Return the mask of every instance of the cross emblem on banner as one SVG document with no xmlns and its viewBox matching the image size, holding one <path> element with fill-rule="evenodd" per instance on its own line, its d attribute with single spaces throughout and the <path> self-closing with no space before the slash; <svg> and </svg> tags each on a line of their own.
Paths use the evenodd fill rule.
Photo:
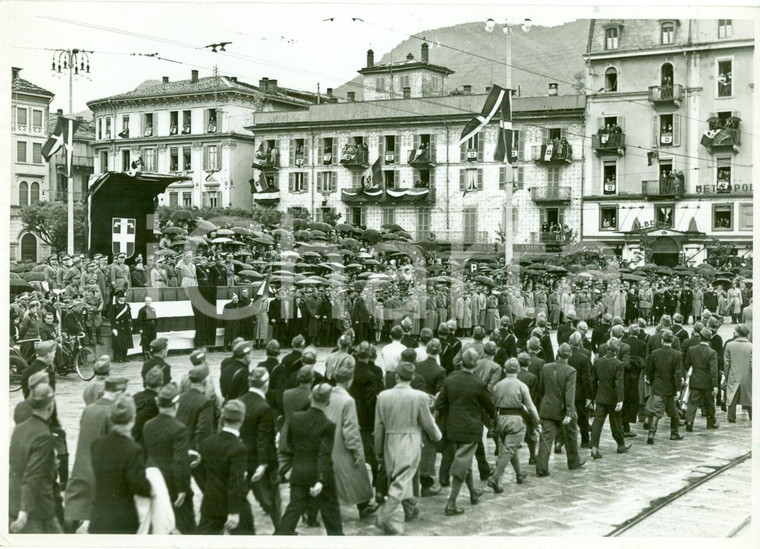
<svg viewBox="0 0 760 549">
<path fill-rule="evenodd" d="M 112 249 L 114 254 L 124 253 L 129 258 L 133 256 L 135 251 L 135 236 L 136 220 L 133 218 L 112 218 Z"/>
</svg>

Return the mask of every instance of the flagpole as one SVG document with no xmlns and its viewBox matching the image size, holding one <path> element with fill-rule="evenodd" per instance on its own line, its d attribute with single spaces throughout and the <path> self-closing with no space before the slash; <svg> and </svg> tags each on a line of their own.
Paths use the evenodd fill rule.
<svg viewBox="0 0 760 549">
<path fill-rule="evenodd" d="M 512 263 L 513 255 L 513 241 L 512 210 L 513 191 L 512 182 L 513 179 L 512 172 L 510 145 L 506 147 L 507 152 L 504 160 L 506 170 L 505 177 L 506 181 L 504 186 L 505 190 L 504 241 L 504 253 L 505 267 Z M 506 88 L 508 96 L 507 101 L 511 102 L 512 75 L 511 72 L 511 29 L 509 25 L 505 25 L 504 30 L 506 37 Z M 511 112 L 510 116 L 514 118 Z"/>
</svg>

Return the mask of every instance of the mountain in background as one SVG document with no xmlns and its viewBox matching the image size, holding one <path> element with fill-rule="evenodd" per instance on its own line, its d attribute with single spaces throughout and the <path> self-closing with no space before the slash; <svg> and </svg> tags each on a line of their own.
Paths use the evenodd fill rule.
<svg viewBox="0 0 760 549">
<path fill-rule="evenodd" d="M 521 96 L 537 96 L 548 95 L 548 82 L 558 82 L 560 96 L 577 93 L 571 84 L 578 81 L 573 74 L 585 72 L 583 56 L 586 50 L 590 20 L 577 20 L 562 25 L 550 27 L 535 26 L 526 34 L 517 26 L 512 29 L 512 84 L 515 89 L 519 86 Z M 484 31 L 484 22 L 473 22 L 420 32 L 418 36 L 426 38 L 430 45 L 430 63 L 447 67 L 455 71 L 448 79 L 447 93 L 471 84 L 473 93 L 485 93 L 485 88 L 492 83 L 505 85 L 506 37 L 498 23 L 491 34 Z M 409 38 L 398 44 L 390 53 L 386 53 L 377 64 L 404 60 L 409 53 L 419 60 L 422 41 L 416 38 Z M 334 94 L 345 99 L 347 91 L 355 91 L 357 101 L 362 99 L 362 76 L 358 75 L 353 79 L 337 88 Z"/>
</svg>

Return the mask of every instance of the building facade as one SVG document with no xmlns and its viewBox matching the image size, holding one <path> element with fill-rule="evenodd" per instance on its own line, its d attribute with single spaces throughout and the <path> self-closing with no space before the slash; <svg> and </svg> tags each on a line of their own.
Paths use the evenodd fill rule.
<svg viewBox="0 0 760 549">
<path fill-rule="evenodd" d="M 751 253 L 753 222 L 752 140 L 753 60 L 754 41 L 752 20 L 591 20 L 587 53 L 587 89 L 600 90 L 587 96 L 587 134 L 591 139 L 591 151 L 587 153 L 583 211 L 583 239 L 611 246 L 623 259 L 637 263 L 648 261 L 670 266 L 680 263 L 700 264 L 707 259 L 716 241 L 732 246 L 739 255 Z"/>
<path fill-rule="evenodd" d="M 468 247 L 481 244 L 493 249 L 505 216 L 505 187 L 510 171 L 504 163 L 493 161 L 498 135 L 497 119 L 465 145 L 458 144 L 463 127 L 483 107 L 487 94 L 473 94 L 469 85 L 458 95 L 441 94 L 449 69 L 428 63 L 427 48 L 423 45 L 420 63 L 409 56 L 402 64 L 375 66 L 368 52 L 368 67 L 358 71 L 364 75 L 364 95 L 373 100 L 356 101 L 350 91 L 346 101 L 325 105 L 312 105 L 307 111 L 257 113 L 250 127 L 258 144 L 281 151 L 278 166 L 258 164 L 253 178 L 265 177 L 266 185 L 259 185 L 253 201 L 286 211 L 300 209 L 308 211 L 316 221 L 340 215 L 340 219 L 356 226 L 379 229 L 382 225 L 395 223 L 406 229 L 417 242 L 431 238 Z M 513 214 L 514 241 L 519 247 L 536 251 L 558 243 L 557 236 L 541 229 L 557 224 L 579 231 L 584 162 L 582 142 L 586 99 L 580 95 L 557 95 L 556 84 L 546 97 L 513 98 Z M 381 190 L 363 191 L 363 182 L 379 159 L 382 181 L 372 184 Z"/>
<path fill-rule="evenodd" d="M 90 176 L 94 173 L 94 154 L 92 146 L 95 138 L 94 122 L 81 116 L 76 116 L 78 123 L 73 139 L 72 176 L 75 201 L 80 202 L 85 201 Z M 64 171 L 64 159 L 63 152 L 59 152 L 49 164 L 49 175 L 51 184 L 50 193 L 50 200 L 68 202 L 68 180 Z M 48 135 L 52 135 L 55 130 L 59 116 L 63 116 L 63 109 L 58 109 L 57 113 L 51 113 L 48 128 Z"/>
<path fill-rule="evenodd" d="M 250 186 L 250 161 L 254 153 L 254 139 L 243 127 L 250 123 L 254 112 L 273 110 L 303 110 L 316 98 L 312 94 L 279 87 L 277 81 L 264 78 L 255 86 L 227 76 L 198 77 L 198 70 L 192 70 L 190 80 L 171 82 L 165 76 L 161 82 L 147 82 L 130 92 L 89 102 L 88 106 L 93 111 L 95 127 L 94 172 L 139 170 L 145 172 L 173 173 L 186 175 L 189 179 L 172 185 L 159 198 L 159 205 L 180 205 L 190 207 L 245 207 L 251 205 Z"/>
<path fill-rule="evenodd" d="M 12 68 L 11 126 L 10 195 L 11 208 L 10 223 L 10 260 L 27 260 L 36 261 L 50 254 L 49 246 L 41 241 L 37 236 L 24 230 L 20 218 L 20 208 L 39 202 L 50 199 L 51 183 L 49 167 L 42 156 L 42 148 L 48 136 L 49 106 L 54 98 L 54 94 L 20 77 L 21 68 Z"/>
</svg>

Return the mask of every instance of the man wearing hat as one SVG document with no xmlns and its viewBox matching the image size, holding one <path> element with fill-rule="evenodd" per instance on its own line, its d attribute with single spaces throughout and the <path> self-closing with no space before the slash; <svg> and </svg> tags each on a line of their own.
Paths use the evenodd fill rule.
<svg viewBox="0 0 760 549">
<path fill-rule="evenodd" d="M 267 402 L 267 394 L 269 387 L 269 373 L 266 368 L 257 367 L 249 374 L 249 388 L 247 393 L 238 399 L 246 406 L 245 420 L 240 430 L 240 436 L 248 450 L 247 467 L 247 478 L 256 499 L 270 518 L 276 530 L 281 516 L 281 502 L 280 498 L 275 426 L 277 413 Z"/>
<path fill-rule="evenodd" d="M 132 399 L 125 395 L 119 395 L 115 399 L 109 413 L 110 427 L 108 434 L 96 439 L 92 444 L 92 465 L 94 480 L 94 494 L 91 517 L 88 532 L 92 534 L 137 534 L 139 522 L 134 496 L 150 497 L 153 491 L 152 485 L 146 476 L 143 450 L 130 436 L 135 417 L 135 408 Z"/>
<path fill-rule="evenodd" d="M 313 499 L 314 504 L 321 512 L 327 535 L 343 535 L 341 515 L 333 474 L 332 453 L 336 427 L 326 416 L 324 410 L 329 405 L 332 389 L 329 384 L 321 383 L 312 388 L 310 399 L 311 406 L 307 411 L 293 413 L 287 436 L 287 445 L 293 452 L 293 466 L 290 477 L 290 502 L 274 535 L 294 535 L 296 526 Z"/>
<path fill-rule="evenodd" d="M 479 325 L 475 325 L 472 332 L 473 341 L 461 347 L 460 351 L 456 354 L 453 360 L 454 368 L 457 369 L 461 368 L 462 358 L 462 353 L 468 349 L 473 349 L 478 353 L 478 358 L 482 358 L 484 353 L 484 341 L 486 334 L 484 327 Z"/>
<path fill-rule="evenodd" d="M 144 300 L 144 306 L 139 309 L 137 319 L 137 325 L 140 335 L 140 345 L 143 351 L 143 360 L 146 361 L 151 357 L 150 348 L 151 342 L 155 340 L 157 336 L 157 314 L 155 309 L 152 305 L 152 297 L 146 296 Z"/>
<path fill-rule="evenodd" d="M 103 395 L 92 404 L 85 407 L 80 422 L 80 428 L 74 464 L 66 489 L 64 513 L 66 521 L 72 523 L 74 530 L 81 521 L 90 522 L 93 500 L 95 493 L 95 479 L 93 471 L 91 450 L 93 441 L 107 434 L 109 429 L 109 416 L 115 399 L 126 391 L 127 385 L 127 378 L 109 377 L 106 381 Z"/>
<path fill-rule="evenodd" d="M 557 340 L 558 344 L 567 343 L 570 336 L 575 330 L 576 315 L 575 311 L 570 310 L 566 315 L 566 322 L 562 323 L 557 329 Z"/>
<path fill-rule="evenodd" d="M 391 522 L 393 515 L 399 504 L 403 505 L 406 522 L 415 519 L 420 514 L 413 495 L 413 480 L 420 464 L 423 439 L 423 432 L 430 441 L 437 441 L 441 439 L 441 433 L 430 412 L 430 402 L 432 397 L 425 393 L 411 388 L 410 383 L 415 374 L 415 366 L 411 363 L 402 361 L 396 369 L 397 383 L 393 388 L 378 394 L 375 422 L 375 453 L 384 464 L 389 483 L 388 497 L 378 514 L 377 525 L 387 533 L 394 534 L 398 532 Z"/>
<path fill-rule="evenodd" d="M 284 478 L 292 466 L 292 451 L 287 442 L 288 438 L 287 434 L 289 429 L 290 421 L 294 413 L 307 410 L 309 406 L 311 390 L 315 377 L 312 365 L 303 365 L 296 374 L 296 379 L 298 383 L 297 387 L 285 390 L 283 394 L 283 413 L 284 421 L 280 433 L 278 452 L 278 459 L 279 475 Z"/>
<path fill-rule="evenodd" d="M 211 381 L 209 377 L 209 369 L 206 363 L 206 349 L 199 349 L 190 354 L 190 361 L 193 366 L 188 374 L 189 388 L 180 396 L 176 418 L 181 421 L 189 428 L 189 448 L 198 452 L 199 444 L 214 433 L 217 422 L 217 410 L 214 400 L 208 397 L 209 385 Z"/>
<path fill-rule="evenodd" d="M 227 401 L 241 397 L 248 391 L 248 383 L 249 367 L 252 357 L 252 347 L 249 341 L 241 341 L 234 346 L 232 360 L 222 366 L 220 377 L 220 388 L 222 397 Z"/>
<path fill-rule="evenodd" d="M 196 532 L 201 535 L 220 535 L 226 532 L 236 535 L 255 535 L 252 512 L 247 499 L 246 464 L 248 450 L 240 438 L 240 430 L 244 421 L 246 410 L 245 406 L 240 400 L 230 400 L 223 405 L 221 416 L 221 430 L 207 438 L 199 444 L 200 462 L 195 469 L 195 477 L 203 493 L 200 511 L 200 518 Z"/>
<path fill-rule="evenodd" d="M 682 361 L 682 354 L 671 347 L 675 336 L 670 330 L 663 330 L 662 337 L 662 347 L 652 353 L 646 366 L 646 379 L 652 388 L 652 393 L 647 402 L 646 409 L 648 416 L 647 421 L 649 425 L 647 444 L 653 444 L 659 420 L 666 414 L 670 417 L 671 440 L 680 440 L 684 437 L 679 434 L 679 416 L 675 403 L 679 396 L 683 380 Z"/>
<path fill-rule="evenodd" d="M 606 342 L 609 339 L 611 327 L 612 317 L 609 313 L 605 313 L 602 317 L 601 322 L 599 325 L 593 328 L 591 337 L 592 349 L 595 354 L 599 354 L 599 346 Z"/>
<path fill-rule="evenodd" d="M 108 378 L 110 374 L 111 360 L 108 355 L 102 355 L 93 366 L 95 377 L 87 383 L 83 391 L 83 398 L 86 405 L 92 404 L 102 396 L 105 390 L 105 382 Z"/>
<path fill-rule="evenodd" d="M 186 425 L 176 418 L 179 404 L 179 391 L 175 384 L 171 383 L 161 388 L 157 400 L 159 415 L 145 423 L 142 433 L 147 460 L 147 466 L 156 466 L 161 471 L 173 505 L 176 527 L 183 535 L 193 534 L 196 526 L 193 505 L 193 494 L 190 480 L 189 431 Z"/>
<path fill-rule="evenodd" d="M 130 305 L 126 303 L 126 296 L 123 290 L 115 292 L 116 302 L 111 308 L 110 315 L 110 323 L 113 336 L 111 341 L 114 357 L 114 362 L 127 362 L 127 351 L 131 349 L 133 345 L 132 334 L 132 322 Z"/>
<path fill-rule="evenodd" d="M 706 408 L 707 429 L 717 429 L 718 425 L 716 419 L 715 400 L 719 387 L 718 357 L 716 351 L 709 346 L 714 333 L 708 328 L 704 328 L 700 334 L 700 343 L 689 348 L 684 361 L 684 369 L 689 379 L 689 396 L 686 413 L 686 432 L 692 432 L 697 408 L 700 404 Z M 687 374 L 691 370 L 691 375 Z"/>
<path fill-rule="evenodd" d="M 157 404 L 158 393 L 163 385 L 163 374 L 159 368 L 155 367 L 147 372 L 143 380 L 144 390 L 138 392 L 133 395 L 133 399 L 136 407 L 136 414 L 132 436 L 135 441 L 142 445 L 143 443 L 142 431 L 145 423 L 157 416 L 159 412 Z"/>
<path fill-rule="evenodd" d="M 49 377 L 49 383 L 55 391 L 55 373 L 53 367 L 57 346 L 54 341 L 41 341 L 37 347 L 35 360 L 22 372 L 20 382 L 24 398 L 28 398 L 29 394 L 29 387 L 28 382 L 31 375 L 42 370 L 47 370 Z"/>
<path fill-rule="evenodd" d="M 160 369 L 163 375 L 163 386 L 171 382 L 171 367 L 165 360 L 168 354 L 168 341 L 165 337 L 160 337 L 150 341 L 150 358 L 143 363 L 142 370 L 143 379 L 148 371 L 156 367 Z"/>
<path fill-rule="evenodd" d="M 114 261 L 109 270 L 109 281 L 110 287 L 113 293 L 126 290 L 130 287 L 130 272 L 129 267 L 125 264 L 126 254 L 121 253 L 114 257 Z"/>
<path fill-rule="evenodd" d="M 49 422 L 55 407 L 54 392 L 51 386 L 44 381 L 35 385 L 27 399 L 31 408 L 31 416 L 14 428 L 10 443 L 9 492 L 9 529 L 11 533 L 63 534 L 57 515 L 54 491 L 57 487 L 56 480 L 56 464 L 54 448 L 54 439 Z"/>
<path fill-rule="evenodd" d="M 339 337 L 337 350 L 331 353 L 327 358 L 325 362 L 325 377 L 331 384 L 334 380 L 334 373 L 338 364 L 344 361 L 347 356 L 350 356 L 351 346 L 353 342 L 351 338 L 346 334 L 344 334 Z"/>
</svg>

